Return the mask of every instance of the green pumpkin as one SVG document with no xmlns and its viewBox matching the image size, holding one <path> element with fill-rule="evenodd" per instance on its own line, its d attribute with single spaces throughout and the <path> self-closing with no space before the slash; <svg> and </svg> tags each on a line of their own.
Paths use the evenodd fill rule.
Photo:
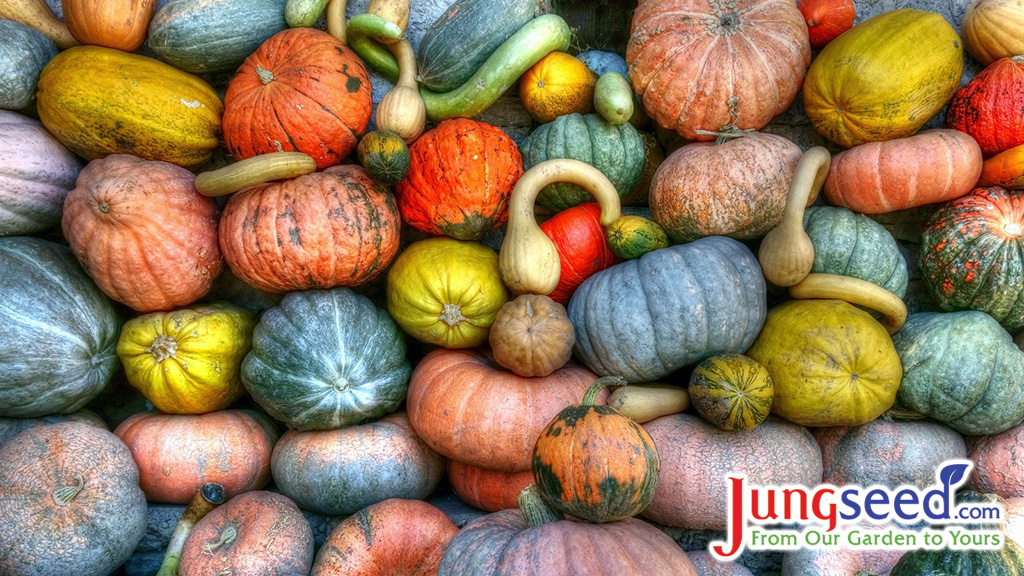
<svg viewBox="0 0 1024 576">
<path fill-rule="evenodd" d="M 272 416 L 299 430 L 333 429 L 365 422 L 395 411 L 405 398 L 411 371 L 403 335 L 386 311 L 374 306 L 370 300 L 343 287 L 330 290 L 314 290 L 288 293 L 279 306 L 265 312 L 254 330 L 252 348 L 244 360 L 241 369 L 243 383 L 254 399 Z"/>
<path fill-rule="evenodd" d="M 370 177 L 388 186 L 396 184 L 406 176 L 410 167 L 411 157 L 407 144 L 395 133 L 391 131 L 376 130 L 365 135 L 360 141 L 356 150 L 357 157 Z"/>
<path fill-rule="evenodd" d="M 897 395 L 897 405 L 931 417 L 966 435 L 990 435 L 1005 431 L 1024 421 L 1024 353 L 1014 344 L 1010 335 L 990 315 L 975 311 L 957 312 L 926 312 L 910 315 L 901 330 L 892 338 L 903 368 L 903 377 Z"/>
<path fill-rule="evenodd" d="M 1017 576 L 1024 575 L 1024 550 L 1014 541 L 1004 536 L 1005 544 L 1001 550 L 951 550 L 946 548 L 937 550 L 919 549 L 904 554 L 890 572 L 890 576 Z"/>
<path fill-rule="evenodd" d="M 880 224 L 865 215 L 855 213 L 845 208 L 826 206 L 814 206 L 807 209 L 804 216 L 804 227 L 814 246 L 814 261 L 811 272 L 850 276 L 873 283 L 886 289 L 901 298 L 905 296 L 908 283 L 908 271 L 906 263 L 893 236 Z"/>
<path fill-rule="evenodd" d="M 42 68 L 59 52 L 53 41 L 33 28 L 12 20 L 0 19 L 0 109 L 17 110 L 29 108 L 35 99 L 36 87 Z"/>
<path fill-rule="evenodd" d="M 526 138 L 520 148 L 526 170 L 548 159 L 574 159 L 587 163 L 601 171 L 615 187 L 621 198 L 625 198 L 639 179 L 644 169 L 644 142 L 642 136 L 631 124 L 613 125 L 599 115 L 574 113 L 560 116 L 553 121 L 539 126 Z M 538 196 L 538 203 L 553 211 L 560 211 L 573 206 L 595 200 L 590 193 L 578 185 L 569 183 L 554 183 L 543 188 Z"/>
</svg>

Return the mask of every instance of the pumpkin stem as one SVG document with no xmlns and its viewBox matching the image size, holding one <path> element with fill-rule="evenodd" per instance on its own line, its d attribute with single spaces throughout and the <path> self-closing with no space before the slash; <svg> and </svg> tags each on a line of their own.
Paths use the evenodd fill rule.
<svg viewBox="0 0 1024 576">
<path fill-rule="evenodd" d="M 597 380 L 589 387 L 584 396 L 582 401 L 582 405 L 587 406 L 591 406 L 595 405 L 597 394 L 604 388 L 610 386 L 626 386 L 627 382 L 624 378 L 617 376 L 605 376 Z"/>
<path fill-rule="evenodd" d="M 1024 55 L 1017 55 L 1012 57 L 1011 58 L 1011 59 L 1014 63 L 1019 64 L 1024 64 Z"/>
<path fill-rule="evenodd" d="M 164 558 L 156 576 L 177 576 L 177 571 L 180 561 L 180 555 L 185 541 L 191 532 L 195 524 L 200 520 L 210 511 L 224 502 L 226 498 L 223 486 L 217 483 L 208 482 L 203 485 L 190 502 L 175 527 L 168 545 Z"/>
<path fill-rule="evenodd" d="M 461 307 L 457 304 L 445 303 L 442 312 L 439 316 L 439 319 L 444 322 L 449 326 L 454 326 L 460 322 L 467 320 L 461 312 Z"/>
<path fill-rule="evenodd" d="M 223 546 L 232 544 L 237 537 L 237 530 L 234 526 L 228 525 L 221 531 L 219 539 L 214 542 L 205 542 L 203 545 L 203 549 L 205 553 L 211 553 L 216 551 Z"/>
<path fill-rule="evenodd" d="M 262 83 L 264 85 L 268 84 L 275 79 L 274 74 L 270 71 L 258 66 L 254 69 L 256 74 Z"/>
<path fill-rule="evenodd" d="M 84 478 L 81 473 L 76 473 L 74 477 L 76 484 L 71 486 L 65 486 L 55 489 L 52 494 L 52 498 L 57 505 L 63 507 L 68 506 L 73 499 L 79 494 L 84 487 Z"/>
<path fill-rule="evenodd" d="M 521 491 L 518 497 L 518 502 L 521 513 L 527 522 L 528 526 L 533 527 L 550 522 L 555 522 L 564 519 L 563 515 L 548 505 L 543 499 L 535 484 L 532 483 Z"/>
<path fill-rule="evenodd" d="M 170 337 L 163 335 L 158 335 L 153 341 L 150 347 L 146 348 L 144 351 L 153 355 L 158 364 L 169 358 L 176 358 L 177 344 L 176 340 Z"/>
</svg>

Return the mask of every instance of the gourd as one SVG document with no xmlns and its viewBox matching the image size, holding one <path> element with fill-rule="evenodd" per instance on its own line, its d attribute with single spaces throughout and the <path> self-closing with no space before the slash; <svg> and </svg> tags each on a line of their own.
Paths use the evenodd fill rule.
<svg viewBox="0 0 1024 576">
<path fill-rule="evenodd" d="M 613 254 L 624 260 L 634 259 L 655 250 L 669 247 L 669 240 L 665 230 L 654 221 L 635 215 L 626 215 L 612 222 L 606 229 L 606 241 Z"/>
<path fill-rule="evenodd" d="M 564 306 L 543 295 L 523 294 L 502 306 L 498 311 L 489 332 L 488 341 L 494 358 L 497 363 L 521 376 L 546 376 L 565 365 L 571 358 L 575 336 L 573 327 L 567 316 Z"/>
<path fill-rule="evenodd" d="M 56 44 L 58 48 L 62 50 L 75 46 L 78 42 L 72 35 L 65 24 L 56 18 L 43 0 L 1 0 L 0 5 L 0 18 L 16 21 L 40 31 Z"/>
<path fill-rule="evenodd" d="M 638 383 L 620 387 L 612 392 L 608 399 L 608 405 L 640 425 L 660 417 L 685 411 L 690 406 L 690 399 L 687 389 L 676 385 L 655 383 Z"/>
<path fill-rule="evenodd" d="M 227 195 L 251 187 L 272 181 L 289 179 L 316 172 L 316 164 L 313 158 L 301 152 L 287 152 L 283 151 L 263 154 L 233 163 L 227 166 L 198 174 L 195 183 L 197 191 L 205 196 L 215 197 Z"/>
<path fill-rule="evenodd" d="M 600 76 L 594 88 L 594 109 L 610 123 L 617 125 L 627 123 L 634 114 L 634 94 L 627 78 L 618 72 L 608 72 Z"/>
<path fill-rule="evenodd" d="M 189 503 L 174 528 L 162 562 L 155 576 L 176 576 L 178 567 L 180 563 L 180 554 L 185 541 L 198 521 L 214 508 L 222 504 L 226 501 L 224 489 L 220 484 L 210 482 L 204 484 Z"/>
<path fill-rule="evenodd" d="M 287 0 L 284 13 L 285 20 L 289 27 L 295 28 L 304 27 L 313 27 L 324 11 L 328 4 L 329 0 Z"/>
<path fill-rule="evenodd" d="M 699 414 L 713 424 L 725 430 L 747 430 L 761 424 L 768 416 L 771 410 L 774 393 L 773 383 L 769 372 L 764 366 L 746 356 L 738 354 L 727 354 L 706 359 L 696 366 L 692 372 L 687 390 L 691 402 Z"/>
<path fill-rule="evenodd" d="M 17 21 L 0 19 L 0 109 L 9 110 L 18 110 L 27 109 L 34 103 L 37 85 L 41 71 L 45 66 L 58 52 L 57 46 L 47 37 L 36 29 Z"/>
<path fill-rule="evenodd" d="M 424 131 L 426 124 L 426 110 L 422 99 L 419 94 L 413 49 L 407 40 L 403 39 L 389 46 L 399 64 L 400 72 L 397 83 L 379 102 L 376 111 L 376 128 L 396 133 L 408 144 L 414 142 Z"/>
<path fill-rule="evenodd" d="M 155 0 L 62 0 L 63 21 L 76 40 L 83 44 L 100 45 L 132 53 L 139 48 L 146 39 L 147 32 L 156 7 Z"/>
<path fill-rule="evenodd" d="M 387 186 L 393 186 L 405 178 L 411 168 L 411 155 L 408 147 L 400 136 L 392 132 L 376 130 L 366 134 L 360 141 L 356 150 L 357 159 L 363 166 L 369 176 Z"/>
</svg>

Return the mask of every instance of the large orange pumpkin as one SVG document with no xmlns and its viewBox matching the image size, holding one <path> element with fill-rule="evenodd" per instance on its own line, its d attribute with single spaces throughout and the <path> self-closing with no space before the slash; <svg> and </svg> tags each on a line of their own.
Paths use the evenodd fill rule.
<svg viewBox="0 0 1024 576">
<path fill-rule="evenodd" d="M 361 60 L 343 43 L 325 32 L 312 28 L 292 28 L 280 32 L 268 39 L 244 61 L 227 88 L 222 126 L 227 149 L 239 160 L 274 151 L 300 151 L 312 156 L 320 169 L 339 163 L 351 154 L 368 125 L 371 113 L 371 92 L 368 74 Z"/>
<path fill-rule="evenodd" d="M 217 236 L 217 206 L 214 200 L 200 195 L 194 187 L 195 175 L 185 169 L 162 161 L 149 161 L 127 154 L 116 154 L 89 162 L 79 175 L 76 187 L 66 197 L 62 221 L 62 230 L 78 260 L 100 289 L 111 298 L 141 312 L 165 310 L 190 304 L 206 295 L 224 266 Z"/>
<path fill-rule="evenodd" d="M 790 106 L 800 89 L 811 58 L 807 27 L 793 0 L 735 0 L 731 2 L 700 0 L 641 0 L 633 15 L 626 55 L 630 80 L 646 111 L 660 125 L 676 132 L 687 140 L 713 140 L 716 136 L 699 131 L 719 132 L 729 126 L 741 129 L 759 129 Z"/>
<path fill-rule="evenodd" d="M 360 166 L 344 165 L 294 179 L 252 187 L 232 196 L 225 207 L 220 224 L 221 246 L 231 271 L 249 285 L 267 292 L 278 292 L 360 285 L 372 280 L 385 271 L 398 251 L 401 221 L 393 198 L 384 186 L 372 180 Z"/>
</svg>

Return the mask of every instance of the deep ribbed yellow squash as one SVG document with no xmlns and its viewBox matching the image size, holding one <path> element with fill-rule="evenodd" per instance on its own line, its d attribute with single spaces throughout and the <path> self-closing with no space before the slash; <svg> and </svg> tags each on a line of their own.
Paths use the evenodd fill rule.
<svg viewBox="0 0 1024 576">
<path fill-rule="evenodd" d="M 903 375 L 898 354 L 886 329 L 867 312 L 842 300 L 790 300 L 770 310 L 761 332 L 746 355 L 767 367 L 773 383 L 772 413 L 804 426 L 851 426 L 863 424 L 875 419 L 892 406 Z"/>
<path fill-rule="evenodd" d="M 117 349 L 129 383 L 140 391 L 160 411 L 177 414 L 200 414 L 225 408 L 246 393 L 240 378 L 240 364 L 250 348 L 256 318 L 252 313 L 227 303 L 214 303 L 165 312 L 159 312 L 143 315 L 128 321 L 122 329 Z"/>
<path fill-rule="evenodd" d="M 498 269 L 498 254 L 480 243 L 437 237 L 415 242 L 399 255 L 389 271 L 386 286 L 387 310 L 405 332 L 421 341 L 449 348 L 463 348 L 480 346 L 486 342 L 497 311 L 509 300 L 509 294 L 502 281 Z"/>
<path fill-rule="evenodd" d="M 37 108 L 40 119 L 49 132 L 74 152 L 90 160 L 116 153 L 127 153 L 149 160 L 160 160 L 186 167 L 196 166 L 208 160 L 218 145 L 221 128 L 222 101 L 212 87 L 200 79 L 152 58 L 97 46 L 77 46 L 59 53 L 42 70 L 37 87 Z"/>
<path fill-rule="evenodd" d="M 903 138 L 915 133 L 946 104 L 960 85 L 963 63 L 962 41 L 953 28 L 940 14 L 906 8 L 883 13 L 858 24 L 828 44 L 814 60 L 805 77 L 803 91 L 805 112 L 818 132 L 841 146 L 850 147 L 868 142 Z"/>
</svg>

